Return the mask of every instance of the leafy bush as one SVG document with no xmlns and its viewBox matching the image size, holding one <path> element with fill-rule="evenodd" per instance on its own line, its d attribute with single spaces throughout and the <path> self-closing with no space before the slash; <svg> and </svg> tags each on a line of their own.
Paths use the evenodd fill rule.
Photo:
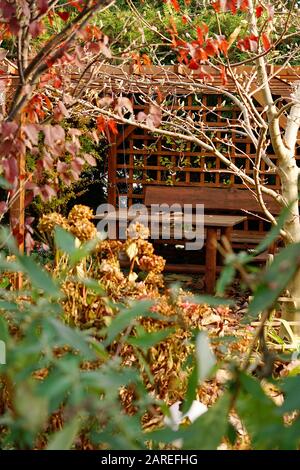
<svg viewBox="0 0 300 470">
<path fill-rule="evenodd" d="M 187 294 L 175 287 L 167 299 L 160 297 L 158 290 L 143 291 L 143 296 L 137 294 L 143 283 L 127 279 L 126 283 L 132 286 L 125 297 L 106 295 L 113 278 L 107 277 L 107 270 L 92 278 L 88 265 L 99 241 L 86 241 L 79 246 L 74 237 L 61 228 L 55 228 L 59 271 L 42 269 L 31 257 L 20 255 L 6 232 L 1 237 L 7 244 L 14 258 L 1 255 L 0 266 L 3 272 L 22 272 L 25 278 L 23 291 L 8 290 L 4 283 L 1 289 L 0 336 L 6 343 L 6 365 L 1 365 L 1 393 L 0 446 L 4 449 L 46 448 L 51 449 L 80 448 L 115 449 L 172 448 L 179 445 L 185 449 L 216 449 L 221 445 L 237 449 L 242 438 L 253 449 L 297 449 L 300 441 L 299 398 L 299 376 L 286 371 L 284 376 L 274 375 L 274 354 L 268 350 L 264 333 L 264 325 L 277 300 L 299 267 L 300 244 L 293 244 L 282 250 L 271 266 L 255 281 L 251 266 L 254 255 L 229 253 L 227 265 L 217 288 L 221 294 L 231 281 L 233 270 L 241 270 L 255 293 L 249 307 L 250 316 L 261 314 L 261 322 L 243 354 L 238 350 L 234 358 L 232 346 L 238 339 L 211 335 L 211 345 L 200 313 L 212 314 L 203 304 L 208 302 L 216 306 L 227 303 L 226 299 L 203 297 L 186 298 Z M 86 321 L 66 315 L 68 298 L 66 279 L 81 287 L 86 308 L 95 302 L 103 302 L 99 316 Z M 197 417 L 190 414 L 191 406 L 201 398 L 202 390 L 214 381 L 219 376 L 218 395 L 206 412 Z M 169 414 L 168 406 L 178 400 L 183 403 L 179 419 Z M 258 253 L 272 242 L 280 229 L 280 223 L 257 249 Z M 86 209 L 80 208 L 68 217 L 74 222 L 77 214 L 90 216 Z M 167 380 L 175 362 L 177 379 Z M 99 242 L 104 255 L 108 242 Z M 168 363 L 160 362 L 159 356 L 166 354 Z M 130 248 L 131 257 L 137 256 L 136 250 Z M 254 361 L 255 355 L 259 355 L 259 362 Z"/>
</svg>

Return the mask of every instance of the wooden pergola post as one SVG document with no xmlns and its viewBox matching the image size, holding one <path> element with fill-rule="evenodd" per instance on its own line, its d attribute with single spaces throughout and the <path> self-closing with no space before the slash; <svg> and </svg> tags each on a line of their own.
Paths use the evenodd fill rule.
<svg viewBox="0 0 300 470">
<path fill-rule="evenodd" d="M 17 245 L 20 253 L 23 254 L 25 250 L 25 175 L 26 171 L 25 158 L 25 154 L 21 152 L 18 156 L 18 162 L 19 178 L 17 190 L 16 195 L 10 209 L 10 225 L 12 233 L 16 240 Z M 15 289 L 21 289 L 23 282 L 22 273 L 17 273 Z"/>
<path fill-rule="evenodd" d="M 108 203 L 116 206 L 117 193 L 116 180 L 117 158 L 117 140 L 115 135 L 111 135 L 108 159 Z"/>
</svg>

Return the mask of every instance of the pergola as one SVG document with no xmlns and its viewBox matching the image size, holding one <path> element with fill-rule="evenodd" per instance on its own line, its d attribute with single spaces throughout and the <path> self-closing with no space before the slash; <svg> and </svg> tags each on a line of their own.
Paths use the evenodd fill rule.
<svg viewBox="0 0 300 470">
<path fill-rule="evenodd" d="M 165 144 L 164 138 L 140 128 L 138 122 L 125 125 L 120 124 L 118 136 L 111 136 L 110 140 L 108 162 L 108 202 L 117 206 L 119 196 L 127 196 L 129 205 L 143 201 L 143 187 L 148 184 L 184 186 L 243 187 L 242 181 L 235 175 L 227 171 L 219 159 L 200 148 L 189 143 L 178 149 L 174 143 Z M 92 90 L 94 95 L 104 96 L 110 94 L 130 97 L 136 114 L 147 106 L 140 96 L 154 96 L 159 91 L 165 97 L 170 97 L 170 110 L 182 109 L 189 114 L 201 111 L 201 118 L 208 130 L 212 129 L 216 140 L 222 140 L 222 128 L 226 119 L 236 120 L 241 111 L 226 99 L 226 90 L 234 94 L 237 90 L 237 81 L 228 76 L 228 83 L 223 83 L 219 70 L 209 67 L 205 68 L 206 74 L 210 76 L 209 81 L 199 75 L 197 71 L 192 71 L 181 65 L 171 66 L 124 66 L 102 65 L 96 72 L 88 76 L 70 73 L 71 81 L 76 86 L 83 86 L 87 97 Z M 268 72 L 273 96 L 284 104 L 288 101 L 293 90 L 293 85 L 300 79 L 300 67 L 290 67 L 270 66 Z M 247 174 L 252 175 L 251 156 L 255 155 L 256 150 L 248 137 L 232 136 L 236 148 L 241 149 L 241 153 L 232 152 L 231 158 L 238 166 L 243 167 Z M 255 78 L 256 68 L 251 66 L 234 67 L 234 74 L 238 79 L 239 86 L 244 83 L 255 98 L 258 110 L 263 111 L 262 91 L 258 86 Z M 13 211 L 20 217 L 19 239 L 24 235 L 24 209 L 23 202 L 25 198 L 21 195 L 14 205 Z M 261 171 L 265 178 L 268 186 L 274 189 L 279 189 L 279 180 L 276 174 L 270 172 L 263 161 Z M 266 226 L 262 220 L 256 220 L 255 225 L 250 216 L 240 229 L 247 232 L 253 230 L 263 232 Z M 18 76 L 12 75 L 13 89 L 18 81 Z M 20 161 L 20 175 L 24 174 L 24 162 Z M 286 118 L 282 113 L 280 120 L 284 127 Z M 300 156 L 300 147 L 297 152 Z M 2 75 L 0 79 L 8 76 Z"/>
</svg>

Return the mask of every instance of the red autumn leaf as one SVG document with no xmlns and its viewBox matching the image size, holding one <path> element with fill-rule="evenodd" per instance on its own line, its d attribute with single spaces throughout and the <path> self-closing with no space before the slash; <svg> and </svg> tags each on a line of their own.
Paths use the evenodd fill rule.
<svg viewBox="0 0 300 470">
<path fill-rule="evenodd" d="M 15 15 L 16 11 L 16 5 L 12 4 L 14 3 L 9 2 L 6 0 L 2 0 L 0 4 L 1 12 L 2 10 L 2 15 L 5 20 L 9 20 Z"/>
<path fill-rule="evenodd" d="M 58 11 L 56 12 L 59 17 L 65 22 L 69 19 L 70 13 L 63 11 Z"/>
<path fill-rule="evenodd" d="M 114 135 L 117 135 L 118 133 L 117 125 L 115 121 L 111 119 L 110 118 L 107 122 L 108 127 Z"/>
<path fill-rule="evenodd" d="M 213 2 L 211 6 L 212 6 L 214 10 L 218 13 L 221 11 L 221 7 L 220 0 L 215 1 L 217 2 Z"/>
<path fill-rule="evenodd" d="M 20 25 L 18 19 L 15 17 L 13 17 L 9 22 L 9 30 L 11 34 L 16 35 L 18 34 L 20 27 Z"/>
<path fill-rule="evenodd" d="M 37 5 L 40 13 L 42 14 L 46 13 L 46 12 L 48 8 L 48 0 L 37 0 Z"/>
<path fill-rule="evenodd" d="M 218 54 L 219 50 L 218 49 L 218 45 L 215 41 L 211 40 L 208 40 L 205 49 L 206 54 L 207 52 L 208 57 L 213 57 Z"/>
<path fill-rule="evenodd" d="M 50 186 L 46 184 L 40 188 L 40 192 L 39 194 L 44 203 L 50 200 L 57 195 L 56 191 Z"/>
<path fill-rule="evenodd" d="M 12 184 L 15 183 L 18 176 L 18 166 L 16 158 L 8 158 L 2 161 L 2 165 L 4 172 L 4 176 L 7 181 Z"/>
<path fill-rule="evenodd" d="M 187 24 L 188 22 L 188 21 L 187 17 L 183 15 L 182 18 L 182 20 L 183 24 Z"/>
<path fill-rule="evenodd" d="M 104 132 L 106 128 L 106 120 L 101 114 L 99 117 L 98 115 L 96 122 L 97 126 L 97 130 L 100 132 Z"/>
<path fill-rule="evenodd" d="M 25 242 L 26 252 L 28 256 L 33 250 L 35 245 L 35 242 L 30 233 L 29 234 L 28 230 L 25 236 Z"/>
<path fill-rule="evenodd" d="M 224 36 L 218 36 L 218 45 L 219 49 L 225 56 L 227 55 L 228 47 L 228 43 Z"/>
<path fill-rule="evenodd" d="M 241 11 L 246 11 L 248 8 L 248 0 L 218 0 L 214 2 L 213 1 L 212 6 L 217 13 L 222 12 L 232 12 L 233 14 L 237 14 L 236 13 L 239 8 Z"/>
<path fill-rule="evenodd" d="M 262 40 L 263 46 L 265 50 L 269 50 L 271 46 L 271 43 L 267 35 L 265 34 L 267 33 L 263 33 L 261 37 L 262 37 Z"/>
<path fill-rule="evenodd" d="M 239 7 L 242 12 L 243 11 L 247 11 L 249 7 L 249 3 L 248 0 L 238 0 L 242 2 L 240 3 Z"/>
<path fill-rule="evenodd" d="M 82 158 L 78 157 L 77 157 L 73 159 L 71 163 L 71 167 L 73 171 L 78 173 L 79 174 L 80 174 L 85 163 L 85 162 Z"/>
<path fill-rule="evenodd" d="M 193 70 L 197 70 L 199 68 L 199 64 L 193 59 L 189 62 L 188 67 L 189 69 Z"/>
<path fill-rule="evenodd" d="M 194 55 L 195 60 L 202 61 L 206 61 L 208 58 L 206 51 L 202 48 L 198 48 L 195 53 L 195 57 Z"/>
<path fill-rule="evenodd" d="M 44 27 L 41 21 L 33 21 L 29 26 L 29 31 L 32 37 L 34 38 L 40 35 L 44 31 Z"/>
<path fill-rule="evenodd" d="M 60 88 L 62 85 L 62 81 L 61 77 L 60 77 L 56 74 L 54 74 L 52 81 L 53 85 L 56 89 Z"/>
<path fill-rule="evenodd" d="M 174 8 L 176 12 L 179 12 L 180 10 L 180 6 L 178 2 L 178 0 L 170 0 L 170 1 Z"/>
<path fill-rule="evenodd" d="M 48 68 L 51 68 L 55 63 L 57 59 L 55 59 L 52 57 L 49 58 L 45 61 Z"/>
<path fill-rule="evenodd" d="M 8 122 L 3 122 L 1 128 L 1 135 L 2 139 L 4 139 L 8 137 L 11 137 L 15 135 L 18 129 L 18 124 L 13 121 L 6 121 Z"/>
<path fill-rule="evenodd" d="M 240 50 L 245 51 L 247 51 L 256 52 L 258 48 L 258 37 L 254 35 L 252 35 L 250 36 L 238 41 L 237 46 Z"/>
<path fill-rule="evenodd" d="M 146 54 L 142 54 L 142 60 L 144 65 L 149 66 L 152 64 L 151 58 Z"/>
<path fill-rule="evenodd" d="M 31 124 L 29 123 L 24 126 L 23 125 L 23 130 L 24 130 L 31 143 L 34 145 L 38 145 L 38 139 L 40 128 L 40 126 L 36 124 Z"/>
<path fill-rule="evenodd" d="M 256 9 L 256 17 L 259 18 L 261 17 L 264 9 L 262 6 L 257 6 Z"/>
<path fill-rule="evenodd" d="M 71 1 L 70 4 L 80 12 L 84 9 L 83 8 L 82 1 L 78 0 L 79 1 Z"/>
<path fill-rule="evenodd" d="M 0 201 L 0 214 L 2 215 L 8 211 L 8 206 L 6 201 Z"/>
</svg>

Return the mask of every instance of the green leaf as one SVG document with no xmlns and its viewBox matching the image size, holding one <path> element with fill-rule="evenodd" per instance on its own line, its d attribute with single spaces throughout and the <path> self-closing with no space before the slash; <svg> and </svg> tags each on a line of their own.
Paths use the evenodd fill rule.
<svg viewBox="0 0 300 470">
<path fill-rule="evenodd" d="M 286 220 L 290 212 L 290 206 L 286 206 L 282 211 L 279 216 L 277 220 L 277 225 L 272 227 L 272 228 L 267 234 L 265 237 L 259 244 L 254 251 L 254 256 L 265 251 L 280 235 L 280 232 L 283 228 Z"/>
<path fill-rule="evenodd" d="M 94 239 L 88 241 L 80 246 L 80 247 L 74 251 L 70 257 L 70 262 L 71 266 L 75 266 L 77 264 L 83 259 L 87 258 L 92 252 L 95 248 L 99 241 L 98 239 Z"/>
<path fill-rule="evenodd" d="M 61 345 L 67 345 L 71 347 L 75 350 L 80 351 L 84 358 L 86 360 L 95 358 L 92 350 L 89 345 L 88 340 L 81 331 L 75 328 L 72 328 L 64 324 L 60 321 L 54 318 L 47 318 L 44 323 L 53 327 L 57 335 L 57 341 L 59 341 Z"/>
<path fill-rule="evenodd" d="M 183 438 L 183 449 L 188 450 L 216 450 L 222 439 L 226 434 L 228 426 L 228 416 L 230 404 L 230 395 L 226 393 L 210 408 L 185 430 L 179 430 L 177 438 Z"/>
<path fill-rule="evenodd" d="M 228 438 L 231 445 L 234 445 L 236 442 L 238 435 L 237 431 L 234 426 L 233 426 L 231 422 L 228 422 L 227 435 Z"/>
<path fill-rule="evenodd" d="M 236 403 L 237 411 L 251 438 L 253 448 L 259 450 L 292 449 L 296 448 L 296 436 L 292 439 L 290 434 L 284 424 L 280 409 L 265 393 L 257 380 L 241 372 L 240 379 L 241 388 Z"/>
<path fill-rule="evenodd" d="M 19 307 L 16 303 L 12 302 L 4 301 L 6 300 L 0 300 L 0 310 L 9 311 L 19 311 Z"/>
<path fill-rule="evenodd" d="M 300 243 L 296 243 L 287 246 L 287 247 L 281 250 L 279 254 L 275 256 L 274 260 L 264 274 L 260 283 L 254 293 L 253 299 L 249 305 L 249 312 L 250 316 L 255 317 L 264 310 L 272 306 L 283 291 L 288 285 L 297 271 L 299 264 L 296 260 L 299 260 L 300 254 Z"/>
<path fill-rule="evenodd" d="M 8 248 L 12 254 L 19 254 L 19 252 L 15 239 L 10 231 L 7 227 L 0 227 L 0 244 Z"/>
<path fill-rule="evenodd" d="M 81 379 L 85 386 L 90 388 L 90 387 L 98 391 L 108 393 L 111 398 L 113 396 L 118 397 L 119 395 L 119 388 L 127 385 L 131 383 L 137 384 L 139 380 L 138 372 L 132 368 L 126 367 L 122 367 L 122 369 L 117 369 L 113 367 L 113 364 L 111 364 L 111 369 L 102 371 L 94 370 L 96 371 L 81 371 Z"/>
<path fill-rule="evenodd" d="M 56 298 L 61 297 L 61 293 L 58 287 L 54 282 L 48 273 L 41 268 L 36 263 L 31 257 L 27 256 L 18 256 L 19 261 L 23 272 L 27 274 L 32 284 L 35 288 L 43 290 L 47 294 L 51 297 Z"/>
<path fill-rule="evenodd" d="M 75 266 L 77 264 L 83 259 L 90 255 L 90 253 L 94 250 L 96 246 L 99 241 L 98 239 L 91 240 L 83 244 L 78 247 L 76 245 L 76 240 L 74 236 L 70 233 L 61 227 L 57 226 L 55 229 L 55 243 L 59 250 L 69 255 L 69 261 L 71 266 Z"/>
<path fill-rule="evenodd" d="M 85 286 L 97 294 L 101 296 L 105 296 L 106 294 L 105 290 L 97 280 L 88 278 L 84 278 L 80 280 Z"/>
<path fill-rule="evenodd" d="M 143 316 L 151 316 L 147 310 L 152 306 L 153 302 L 149 301 L 143 301 L 133 304 L 131 308 L 125 309 L 120 311 L 112 321 L 108 328 L 106 330 L 107 337 L 103 345 L 107 346 L 126 328 L 138 317 Z"/>
<path fill-rule="evenodd" d="M 0 316 L 0 340 L 6 342 L 7 342 L 9 338 L 9 334 L 8 325 L 6 321 L 3 317 L 4 316 Z"/>
<path fill-rule="evenodd" d="M 130 344 L 141 349 L 142 351 L 146 353 L 148 349 L 156 345 L 165 339 L 176 330 L 173 328 L 168 328 L 158 331 L 149 333 L 142 328 L 141 326 L 137 326 L 136 329 L 138 336 L 134 337 L 131 337 L 126 341 Z"/>
<path fill-rule="evenodd" d="M 0 281 L 0 287 L 1 289 L 5 289 L 10 285 L 10 281 L 9 278 L 5 277 L 3 277 Z"/>
<path fill-rule="evenodd" d="M 209 375 L 213 368 L 216 363 L 216 359 L 214 354 L 212 351 L 208 337 L 205 332 L 200 332 L 196 340 L 196 356 L 198 375 L 198 380 L 201 384 Z"/>
<path fill-rule="evenodd" d="M 231 265 L 230 264 L 224 267 L 218 280 L 216 286 L 216 291 L 218 295 L 222 295 L 224 294 L 226 289 L 232 282 L 234 278 L 236 272 L 235 268 Z"/>
<path fill-rule="evenodd" d="M 282 412 L 291 412 L 295 410 L 299 411 L 300 407 L 300 376 L 296 376 L 294 377 L 289 377 L 284 380 L 282 386 L 282 390 L 285 394 L 285 399 L 283 404 L 281 407 Z"/>
<path fill-rule="evenodd" d="M 69 232 L 61 227 L 57 226 L 55 227 L 55 231 L 54 238 L 56 247 L 63 252 L 69 255 L 72 255 L 77 249 L 75 245 L 75 237 Z"/>
<path fill-rule="evenodd" d="M 69 423 L 65 425 L 61 431 L 59 431 L 52 436 L 47 447 L 47 450 L 66 450 L 70 449 L 79 430 L 80 426 L 80 422 L 77 416 L 76 418 L 72 419 Z"/>
<path fill-rule="evenodd" d="M 198 371 L 197 364 L 195 364 L 189 377 L 188 381 L 187 390 L 184 402 L 182 408 L 182 413 L 183 415 L 188 412 L 193 402 L 196 398 L 197 397 L 198 385 Z"/>
<path fill-rule="evenodd" d="M 7 190 L 11 188 L 11 184 L 4 178 L 1 175 L 0 177 L 0 187 L 3 189 Z"/>
<path fill-rule="evenodd" d="M 218 306 L 223 305 L 230 306 L 234 305 L 234 301 L 229 299 L 227 299 L 220 297 L 216 297 L 208 295 L 194 295 L 196 296 L 192 296 L 186 297 L 183 299 L 189 302 L 202 305 L 205 304 L 211 306 Z"/>
</svg>

